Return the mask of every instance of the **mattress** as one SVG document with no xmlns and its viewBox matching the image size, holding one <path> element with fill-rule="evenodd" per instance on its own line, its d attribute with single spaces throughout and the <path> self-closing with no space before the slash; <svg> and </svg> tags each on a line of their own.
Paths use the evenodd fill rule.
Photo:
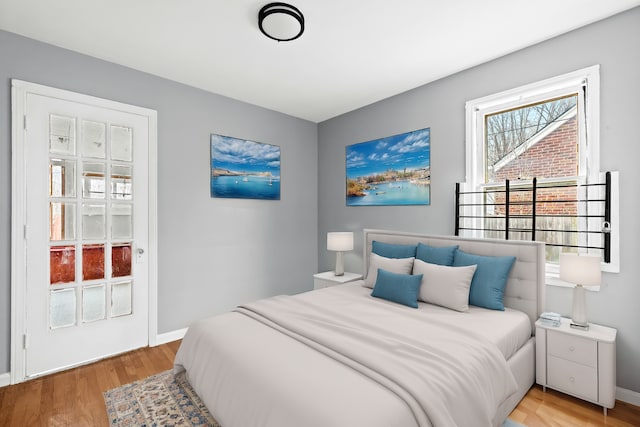
<svg viewBox="0 0 640 427">
<path fill-rule="evenodd" d="M 347 344 L 336 350 L 314 351 L 314 344 L 295 333 L 288 335 L 279 330 L 279 324 L 261 323 L 241 311 L 223 314 L 196 323 L 190 328 L 176 357 L 175 371 L 186 370 L 189 381 L 212 413 L 224 427 L 285 426 L 402 426 L 455 425 L 446 417 L 456 417 L 458 425 L 497 425 L 495 409 L 515 393 L 515 382 L 504 361 L 531 336 L 528 316 L 513 310 L 499 312 L 473 307 L 466 314 L 423 303 L 415 310 L 369 296 L 371 290 L 362 286 L 362 281 L 347 284 L 297 295 L 293 299 L 300 307 L 314 307 L 307 316 L 303 309 L 289 324 L 306 323 L 311 316 L 328 329 L 350 329 L 350 323 L 341 323 L 344 316 L 361 325 L 371 324 L 383 335 L 373 344 L 366 342 L 359 347 L 351 347 L 351 336 L 345 335 L 339 341 Z M 441 375 L 437 367 L 409 366 L 403 376 L 391 379 L 392 387 L 378 373 L 390 364 L 386 359 L 371 370 L 367 359 L 381 347 L 397 348 L 400 354 L 415 346 L 395 343 L 395 336 L 407 337 L 410 343 L 433 345 L 429 350 L 453 367 Z M 425 390 L 424 394 L 403 385 L 415 376 L 438 377 L 440 387 L 437 392 Z M 424 406 L 436 406 L 421 420 L 405 395 L 416 396 Z M 445 325 L 444 337 L 420 333 Z M 345 363 L 343 351 L 355 353 L 355 362 L 349 358 Z M 392 365 L 391 373 L 404 370 L 401 365 Z M 469 341 L 449 340 L 449 336 L 466 337 Z M 481 359 L 481 353 L 491 353 L 492 359 Z M 447 400 L 438 401 L 439 394 L 448 395 Z M 463 401 L 465 410 L 458 408 Z M 372 303 L 377 310 L 369 310 Z"/>
<path fill-rule="evenodd" d="M 438 319 L 452 324 L 485 338 L 497 346 L 507 360 L 521 348 L 532 336 L 531 322 L 525 313 L 507 307 L 504 311 L 491 310 L 474 306 L 469 306 L 469 312 L 460 312 L 422 302 L 418 302 L 420 315 L 430 319 Z M 336 305 L 344 301 L 343 294 L 370 295 L 371 289 L 363 286 L 364 282 L 360 280 L 337 286 L 317 290 L 313 298 L 322 298 L 328 305 Z M 313 295 L 299 295 L 300 298 L 307 298 Z M 395 304 L 391 302 L 383 302 L 387 304 Z"/>
</svg>

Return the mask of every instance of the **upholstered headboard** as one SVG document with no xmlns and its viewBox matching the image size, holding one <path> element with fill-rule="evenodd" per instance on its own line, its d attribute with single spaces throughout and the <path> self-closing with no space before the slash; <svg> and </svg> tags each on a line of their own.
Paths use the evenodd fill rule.
<svg viewBox="0 0 640 427">
<path fill-rule="evenodd" d="M 526 312 L 533 324 L 544 310 L 545 300 L 545 244 L 540 242 L 508 240 L 465 238 L 450 236 L 435 236 L 393 231 L 364 229 L 364 276 L 366 277 L 369 265 L 369 256 L 371 252 L 373 241 L 398 244 L 416 244 L 420 242 L 432 246 L 447 246 L 458 245 L 461 250 L 470 253 L 489 256 L 515 256 L 516 260 L 508 278 L 504 296 L 504 306 Z"/>
</svg>

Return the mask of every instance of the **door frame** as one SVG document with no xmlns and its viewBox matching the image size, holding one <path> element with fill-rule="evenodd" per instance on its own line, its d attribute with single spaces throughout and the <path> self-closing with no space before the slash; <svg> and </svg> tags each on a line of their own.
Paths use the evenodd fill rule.
<svg viewBox="0 0 640 427">
<path fill-rule="evenodd" d="M 25 332 L 26 318 L 26 243 L 28 232 L 26 221 L 26 189 L 27 183 L 25 150 L 27 122 L 26 115 L 26 101 L 28 93 L 139 115 L 147 118 L 149 141 L 148 159 L 149 207 L 148 228 L 149 238 L 147 258 L 148 278 L 148 346 L 157 346 L 157 287 L 158 271 L 157 236 L 157 111 L 101 98 L 15 79 L 11 79 L 12 109 L 12 201 L 11 240 L 11 351 L 10 380 L 12 385 L 26 380 L 25 348 L 28 344 Z"/>
</svg>

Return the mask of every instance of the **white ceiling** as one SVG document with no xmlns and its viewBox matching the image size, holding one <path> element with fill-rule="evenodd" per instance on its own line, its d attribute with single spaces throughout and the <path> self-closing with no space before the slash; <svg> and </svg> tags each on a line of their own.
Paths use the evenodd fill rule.
<svg viewBox="0 0 640 427">
<path fill-rule="evenodd" d="M 257 16 L 259 9 L 270 1 L 240 0 L 0 0 L 0 28 L 9 31 L 236 99 L 315 122 L 319 122 L 424 84 L 639 5 L 640 0 L 438 0 L 290 0 L 305 16 L 306 32 L 297 40 L 279 43 L 262 35 L 258 29 Z"/>
</svg>

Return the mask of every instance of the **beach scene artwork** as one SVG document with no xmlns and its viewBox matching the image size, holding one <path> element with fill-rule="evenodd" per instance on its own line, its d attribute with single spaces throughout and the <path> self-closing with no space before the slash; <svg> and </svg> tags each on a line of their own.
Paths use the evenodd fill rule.
<svg viewBox="0 0 640 427">
<path fill-rule="evenodd" d="M 430 166 L 430 128 L 423 129 L 352 145 L 346 147 L 346 206 L 423 205 L 430 205 L 430 185 L 431 181 Z"/>
<path fill-rule="evenodd" d="M 210 183 L 211 197 L 222 198 L 240 198 L 253 199 L 280 200 L 280 150 L 279 146 L 214 134 L 212 134 L 210 143 L 211 147 L 211 172 Z"/>
</svg>

